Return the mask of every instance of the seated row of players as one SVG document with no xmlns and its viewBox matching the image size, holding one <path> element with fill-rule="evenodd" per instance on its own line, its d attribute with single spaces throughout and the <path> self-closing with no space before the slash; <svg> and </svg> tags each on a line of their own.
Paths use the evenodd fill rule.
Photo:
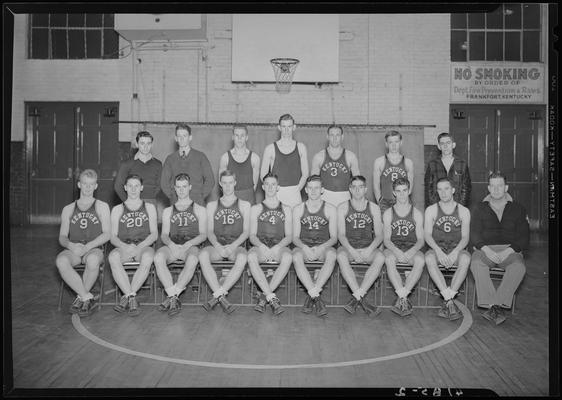
<svg viewBox="0 0 562 400">
<path fill-rule="evenodd" d="M 278 199 L 278 178 L 270 173 L 263 178 L 265 201 L 251 207 L 249 202 L 237 198 L 234 192 L 236 177 L 228 170 L 221 172 L 220 180 L 223 196 L 218 200 L 209 203 L 206 210 L 189 198 L 191 187 L 188 174 L 178 174 L 175 179 L 176 203 L 164 210 L 161 237 L 163 244 L 155 253 L 153 245 L 158 236 L 155 205 L 141 200 L 142 178 L 135 175 L 128 176 L 124 187 L 127 197 L 125 202 L 112 208 L 110 219 L 108 205 L 93 198 L 97 177 L 94 171 L 86 170 L 79 177 L 80 198 L 63 209 L 60 242 L 66 249 L 57 258 L 57 265 L 63 278 L 78 295 L 69 311 L 87 317 L 94 309 L 96 300 L 90 291 L 96 279 L 103 256 L 100 246 L 109 239 L 115 247 L 108 257 L 114 279 L 123 294 L 114 310 L 134 316 L 141 312 L 135 295 L 148 276 L 152 262 L 168 297 L 158 308 L 173 317 L 181 308 L 180 295 L 192 278 L 198 263 L 214 297 L 203 305 L 208 312 L 218 304 L 229 314 L 235 307 L 226 299 L 229 289 L 239 280 L 247 261 L 251 274 L 261 291 L 255 310 L 263 313 L 268 303 L 276 315 L 284 311 L 275 293 L 293 262 L 298 277 L 308 293 L 302 312 L 309 313 L 315 309 L 318 316 L 327 315 L 326 305 L 319 294 L 331 275 L 337 259 L 343 277 L 351 289 L 352 297 L 343 309 L 352 314 L 359 306 L 368 314 L 376 315 L 381 311 L 365 299 L 366 293 L 379 276 L 384 263 L 398 298 L 391 310 L 402 316 L 412 314 L 412 306 L 408 296 L 420 277 L 426 262 L 430 273 L 445 300 L 438 315 L 454 320 L 462 315 L 452 300 L 467 275 L 471 255 L 463 249 L 468 245 L 470 214 L 467 209 L 453 200 L 454 188 L 446 177 L 437 184 L 440 202 L 426 208 L 424 233 L 424 215 L 409 202 L 410 183 L 407 179 L 399 178 L 392 184 L 396 203 L 382 215 L 378 206 L 366 198 L 367 188 L 365 177 L 353 176 L 349 188 L 351 199 L 336 208 L 321 199 L 322 183 L 319 175 L 310 176 L 306 183 L 307 200 L 292 209 Z M 235 263 L 221 284 L 211 262 L 228 259 Z M 265 262 L 274 262 L 279 264 L 269 283 L 260 265 Z M 185 264 L 175 283 L 167 265 L 178 260 Z M 354 263 L 369 265 L 360 286 L 352 267 Z M 438 265 L 448 269 L 458 265 L 451 284 L 447 286 Z M 304 264 L 313 260 L 324 264 L 313 280 Z M 123 266 L 129 260 L 140 264 L 130 280 Z M 403 282 L 396 263 L 411 265 L 413 269 Z M 83 262 L 86 268 L 82 279 L 72 267 Z M 425 255 L 420 251 L 426 242 L 432 248 Z M 243 245 L 248 238 L 252 246 L 247 253 Z M 200 246 L 207 238 L 209 244 L 200 250 Z M 288 247 L 291 242 L 296 246 L 292 252 Z M 335 250 L 338 239 L 341 246 Z"/>
</svg>

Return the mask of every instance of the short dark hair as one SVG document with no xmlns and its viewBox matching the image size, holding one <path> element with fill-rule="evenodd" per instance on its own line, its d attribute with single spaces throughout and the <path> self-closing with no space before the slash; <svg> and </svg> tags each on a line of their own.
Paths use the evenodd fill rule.
<svg viewBox="0 0 562 400">
<path fill-rule="evenodd" d="M 219 176 L 219 182 L 223 177 L 227 176 L 226 177 L 232 176 L 236 181 L 236 174 L 232 171 L 227 169 L 223 171 L 222 171 Z"/>
<path fill-rule="evenodd" d="M 180 173 L 176 175 L 174 179 L 174 184 L 179 181 L 188 181 L 190 184 L 190 178 L 189 174 L 185 173 Z"/>
<path fill-rule="evenodd" d="M 442 138 L 446 137 L 450 137 L 453 142 L 454 142 L 454 138 L 453 137 L 450 133 L 446 132 L 442 132 L 442 133 L 438 135 L 437 139 L 437 143 L 439 143 Z"/>
<path fill-rule="evenodd" d="M 279 119 L 279 125 L 281 125 L 281 121 L 286 120 L 291 120 L 295 125 L 295 121 L 293 117 L 289 114 L 283 114 Z"/>
<path fill-rule="evenodd" d="M 366 186 L 366 182 L 367 182 L 365 177 L 361 175 L 356 175 L 351 177 L 349 185 L 351 186 L 351 185 L 354 181 L 358 180 L 365 184 Z"/>
<path fill-rule="evenodd" d="M 327 132 L 328 134 L 331 129 L 339 129 L 341 134 L 343 135 L 343 128 L 339 125 L 333 124 L 331 125 L 327 128 Z"/>
<path fill-rule="evenodd" d="M 406 185 L 410 190 L 410 183 L 408 179 L 406 178 L 400 177 L 393 181 L 392 185 L 393 191 L 400 185 Z"/>
<path fill-rule="evenodd" d="M 267 178 L 273 178 L 278 182 L 279 180 L 277 175 L 271 172 L 268 172 L 262 179 L 262 183 L 264 183 Z"/>
<path fill-rule="evenodd" d="M 437 180 L 439 181 L 436 182 L 436 186 L 441 182 L 449 182 L 452 187 L 453 187 L 453 183 L 451 179 L 448 177 L 443 177 Z"/>
<path fill-rule="evenodd" d="M 311 175 L 307 178 L 306 183 L 307 185 L 310 182 L 315 182 L 317 181 L 321 183 L 322 185 L 322 181 L 320 175 L 316 174 L 312 174 L 314 175 Z"/>
<path fill-rule="evenodd" d="M 390 130 L 392 131 L 388 131 L 385 135 L 385 141 L 386 141 L 388 137 L 394 136 L 398 136 L 402 141 L 402 137 L 401 133 L 395 130 Z"/>
<path fill-rule="evenodd" d="M 186 124 L 182 123 L 181 123 L 177 125 L 176 124 L 175 132 L 176 136 L 178 130 L 187 130 L 190 136 L 192 134 L 190 126 Z"/>
<path fill-rule="evenodd" d="M 153 143 L 154 139 L 153 136 L 147 131 L 141 131 L 137 133 L 136 138 L 136 143 L 138 144 L 140 138 L 145 137 L 149 137 Z"/>
<path fill-rule="evenodd" d="M 239 124 L 235 124 L 233 127 L 233 134 L 235 130 L 239 129 L 243 129 L 246 133 L 247 134 L 248 134 L 248 130 L 246 125 Z"/>
<path fill-rule="evenodd" d="M 134 179 L 138 179 L 142 186 L 143 183 L 143 180 L 141 176 L 137 174 L 129 174 L 125 179 L 125 185 L 127 184 L 129 180 Z"/>
<path fill-rule="evenodd" d="M 503 179 L 505 184 L 507 185 L 507 180 L 504 174 L 503 174 L 499 171 L 495 171 L 491 173 L 488 178 L 488 183 L 489 183 L 491 179 L 500 178 L 502 178 Z"/>
</svg>

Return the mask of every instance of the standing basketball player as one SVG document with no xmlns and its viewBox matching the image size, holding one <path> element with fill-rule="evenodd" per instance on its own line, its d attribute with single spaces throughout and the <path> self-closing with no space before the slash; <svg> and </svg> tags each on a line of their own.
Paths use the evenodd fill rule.
<svg viewBox="0 0 562 400">
<path fill-rule="evenodd" d="M 199 249 L 198 245 L 206 240 L 206 215 L 205 208 L 196 203 L 190 197 L 191 184 L 189 175 L 180 172 L 175 178 L 174 189 L 178 199 L 176 203 L 164 210 L 161 238 L 163 246 L 157 250 L 154 260 L 157 275 L 163 286 L 167 296 L 163 303 L 159 305 L 158 309 L 163 312 L 167 311 L 169 316 L 173 316 L 180 312 L 181 306 L 179 296 L 185 289 L 187 285 L 191 280 L 198 262 Z M 184 266 L 174 285 L 173 278 L 167 265 L 176 260 L 185 261 Z"/>
<path fill-rule="evenodd" d="M 390 309 L 401 316 L 406 316 L 412 313 L 413 308 L 408 296 L 413 288 L 420 278 L 424 267 L 424 255 L 420 250 L 424 245 L 423 214 L 411 204 L 409 199 L 410 189 L 409 181 L 405 178 L 398 178 L 393 183 L 393 192 L 397 202 L 383 213 L 385 260 L 388 276 L 398 296 L 397 302 Z M 395 263 L 411 265 L 412 269 L 403 282 Z"/>
<path fill-rule="evenodd" d="M 322 187 L 322 182 L 319 175 L 311 175 L 307 180 L 305 190 L 308 196 L 308 200 L 296 206 L 293 211 L 293 242 L 296 247 L 293 253 L 293 262 L 297 276 L 306 289 L 308 294 L 302 309 L 303 313 L 311 313 L 314 307 L 317 316 L 321 317 L 327 314 L 327 308 L 320 295 L 324 285 L 330 277 L 334 268 L 336 259 L 336 252 L 333 247 L 337 241 L 337 216 L 335 207 L 321 199 Z M 318 261 L 324 262 L 314 282 L 305 266 L 305 262 Z"/>
<path fill-rule="evenodd" d="M 396 200 L 393 195 L 393 182 L 399 178 L 406 178 L 409 182 L 411 194 L 413 187 L 413 162 L 401 154 L 402 138 L 401 133 L 394 131 L 390 131 L 385 134 L 385 144 L 388 151 L 385 155 L 376 159 L 374 163 L 373 182 L 375 198 L 379 205 L 383 214 L 390 207 L 395 204 Z"/>
<path fill-rule="evenodd" d="M 336 207 L 341 203 L 350 199 L 349 184 L 352 176 L 360 175 L 357 156 L 352 152 L 343 147 L 343 130 L 341 126 L 333 125 L 327 129 L 328 147 L 313 156 L 311 170 L 311 175 L 319 174 L 322 180 L 323 190 L 322 199 Z"/>
<path fill-rule="evenodd" d="M 455 189 L 448 177 L 443 177 L 437 183 L 437 190 L 440 201 L 426 208 L 424 225 L 426 243 L 432 248 L 425 253 L 425 261 L 429 273 L 444 299 L 443 305 L 438 313 L 440 317 L 456 320 L 463 315 L 453 300 L 466 277 L 471 259 L 470 253 L 465 249 L 469 241 L 470 223 L 470 213 L 468 209 L 454 200 Z M 438 264 L 448 270 L 457 266 L 450 285 L 448 287 Z"/>
<path fill-rule="evenodd" d="M 220 176 L 223 171 L 228 170 L 232 172 L 236 177 L 236 185 L 234 194 L 237 198 L 248 201 L 251 205 L 255 204 L 255 192 L 259 178 L 260 162 L 260 158 L 258 155 L 247 148 L 248 134 L 247 127 L 243 125 L 235 125 L 233 128 L 233 134 L 232 136 L 234 144 L 233 148 L 222 155 L 220 159 L 218 172 Z"/>
<path fill-rule="evenodd" d="M 281 134 L 281 138 L 272 144 L 267 145 L 264 151 L 260 175 L 263 177 L 270 173 L 279 177 L 279 187 L 278 197 L 281 202 L 292 207 L 302 202 L 301 194 L 300 193 L 304 186 L 309 173 L 307 157 L 307 151 L 305 145 L 294 140 L 293 136 L 296 126 L 293 118 L 290 114 L 285 114 L 280 117 L 278 128 Z"/>
<path fill-rule="evenodd" d="M 244 247 L 245 242 L 249 235 L 250 219 L 250 203 L 237 197 L 235 193 L 235 189 L 237 182 L 236 175 L 229 170 L 225 170 L 220 173 L 219 184 L 222 189 L 223 195 L 219 200 L 210 202 L 207 206 L 208 234 L 208 239 L 211 245 L 202 250 L 199 257 L 202 272 L 212 292 L 213 298 L 202 305 L 209 312 L 219 302 L 224 312 L 231 314 L 235 308 L 226 298 L 229 289 L 240 279 L 247 261 L 247 253 Z M 234 261 L 234 264 L 220 285 L 215 271 L 211 263 L 220 260 L 227 260 Z"/>
<path fill-rule="evenodd" d="M 278 188 L 278 177 L 272 174 L 268 174 L 264 177 L 262 187 L 266 196 L 262 203 L 252 206 L 250 216 L 250 241 L 253 245 L 248 254 L 248 264 L 252 275 L 262 292 L 254 309 L 259 312 L 265 312 L 266 303 L 270 304 L 275 315 L 281 314 L 284 310 L 274 292 L 288 273 L 292 260 L 292 255 L 287 246 L 292 242 L 292 215 L 291 208 L 280 201 L 277 196 Z M 278 262 L 279 264 L 269 283 L 259 264 L 261 262 Z"/>
<path fill-rule="evenodd" d="M 110 239 L 110 213 L 108 204 L 94 198 L 94 192 L 97 187 L 97 173 L 89 168 L 81 172 L 77 185 L 80 190 L 80 195 L 79 199 L 63 208 L 61 215 L 61 225 L 59 235 L 59 244 L 65 248 L 56 258 L 56 265 L 63 280 L 77 295 L 69 310 L 72 314 L 76 313 L 82 317 L 89 316 L 94 309 L 96 299 L 90 291 L 97 279 L 104 255 L 101 246 Z M 83 276 L 79 275 L 73 267 L 81 264 L 85 265 Z"/>
<path fill-rule="evenodd" d="M 343 308 L 353 315 L 359 305 L 368 314 L 378 315 L 381 311 L 375 306 L 370 304 L 364 297 L 380 274 L 385 259 L 378 247 L 383 241 L 381 217 L 380 210 L 377 205 L 366 198 L 367 188 L 365 176 L 353 176 L 349 188 L 351 195 L 351 200 L 340 204 L 337 210 L 338 220 L 338 236 L 341 246 L 338 250 L 337 257 L 339 267 L 342 275 L 352 292 L 352 298 Z M 364 276 L 362 283 L 358 284 L 356 276 L 350 262 L 370 265 Z"/>
<path fill-rule="evenodd" d="M 127 194 L 125 202 L 114 207 L 111 212 L 111 242 L 115 247 L 108 256 L 114 280 L 123 293 L 119 303 L 113 309 L 118 312 L 123 312 L 128 309 L 129 316 L 137 316 L 140 312 L 139 304 L 135 295 L 147 278 L 154 258 L 154 250 L 151 246 L 156 240 L 158 235 L 157 228 L 157 216 L 155 206 L 142 200 L 140 196 L 143 189 L 142 178 L 137 175 L 130 175 L 126 178 L 124 187 Z M 130 282 L 122 263 L 129 261 L 138 261 L 139 265 Z"/>
</svg>

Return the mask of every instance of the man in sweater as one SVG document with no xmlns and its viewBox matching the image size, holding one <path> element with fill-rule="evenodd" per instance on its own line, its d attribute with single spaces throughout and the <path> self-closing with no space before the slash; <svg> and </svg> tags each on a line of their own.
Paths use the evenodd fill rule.
<svg viewBox="0 0 562 400">
<path fill-rule="evenodd" d="M 197 150 L 190 147 L 192 137 L 191 128 L 185 124 L 180 124 L 176 126 L 175 135 L 175 141 L 178 143 L 179 149 L 167 157 L 163 166 L 161 178 L 161 187 L 163 192 L 169 199 L 171 204 L 175 204 L 178 199 L 174 189 L 174 180 L 177 175 L 181 173 L 185 173 L 189 175 L 192 188 L 190 192 L 190 198 L 201 206 L 205 206 L 205 199 L 211 192 L 215 184 L 215 180 L 213 174 L 210 162 L 205 154 Z"/>
<path fill-rule="evenodd" d="M 489 309 L 481 315 L 498 325 L 505 321 L 506 317 L 503 310 L 511 308 L 514 294 L 524 277 L 526 269 L 522 251 L 527 249 L 529 245 L 529 226 L 526 211 L 522 205 L 514 201 L 508 193 L 508 186 L 504 175 L 498 172 L 490 174 L 488 188 L 489 194 L 472 210 L 470 235 L 474 250 L 471 263 L 471 270 L 475 280 L 478 307 Z M 489 269 L 498 266 L 506 270 L 499 288 L 495 288 L 491 280 Z"/>
<path fill-rule="evenodd" d="M 123 203 L 127 198 L 127 194 L 124 189 L 126 177 L 130 175 L 137 175 L 142 177 L 144 190 L 141 193 L 141 199 L 147 202 L 154 204 L 156 207 L 159 223 L 161 219 L 163 207 L 162 201 L 157 201 L 157 196 L 160 191 L 160 180 L 162 172 L 162 162 L 154 157 L 151 152 L 153 141 L 153 136 L 147 131 L 139 131 L 136 137 L 136 141 L 138 150 L 132 159 L 122 162 L 114 182 L 114 189 Z"/>
<path fill-rule="evenodd" d="M 441 157 L 433 159 L 429 161 L 426 169 L 424 181 L 425 185 L 425 206 L 427 207 L 440 201 L 440 199 L 437 188 L 437 182 L 442 178 L 448 177 L 453 185 L 454 191 L 454 201 L 468 208 L 470 204 L 471 186 L 471 180 L 467 162 L 453 154 L 453 151 L 456 146 L 454 139 L 448 132 L 442 132 L 437 139 L 438 143 L 437 147 L 441 152 Z"/>
</svg>

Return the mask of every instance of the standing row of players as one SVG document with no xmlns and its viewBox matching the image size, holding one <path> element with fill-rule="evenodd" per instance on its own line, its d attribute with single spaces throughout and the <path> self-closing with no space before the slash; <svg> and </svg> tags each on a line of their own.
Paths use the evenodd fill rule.
<svg viewBox="0 0 562 400">
<path fill-rule="evenodd" d="M 192 186 L 190 176 L 182 172 L 174 178 L 175 203 L 163 211 L 161 239 L 164 245 L 155 252 L 152 246 L 158 236 L 155 206 L 142 200 L 143 180 L 137 175 L 128 176 L 125 181 L 126 200 L 110 212 L 107 204 L 94 198 L 93 193 L 97 185 L 95 171 L 87 170 L 79 177 L 80 199 L 64 208 L 59 242 L 66 248 L 57 258 L 57 265 L 63 278 L 78 294 L 70 310 L 86 317 L 93 311 L 96 299 L 89 291 L 95 281 L 103 255 L 99 247 L 109 239 L 115 247 L 108 257 L 114 279 L 123 294 L 114 310 L 136 316 L 140 311 L 136 293 L 148 276 L 153 262 L 168 297 L 158 308 L 173 316 L 182 308 L 179 296 L 191 279 L 198 263 L 213 293 L 213 298 L 203 305 L 209 311 L 219 303 L 228 314 L 235 309 L 226 298 L 229 289 L 239 280 L 247 261 L 250 272 L 262 292 L 254 309 L 263 313 L 269 303 L 275 315 L 284 312 L 275 291 L 293 264 L 299 278 L 309 293 L 302 310 L 322 316 L 328 312 L 320 294 L 337 261 L 344 279 L 351 289 L 352 298 L 343 308 L 352 314 L 359 306 L 368 314 L 378 314 L 378 308 L 368 303 L 364 297 L 379 275 L 384 263 L 398 298 L 391 310 L 403 317 L 412 313 L 408 295 L 419 279 L 425 263 L 444 300 L 439 315 L 453 320 L 462 316 L 453 300 L 468 271 L 472 256 L 465 250 L 471 229 L 475 248 L 471 267 L 478 287 L 486 289 L 479 296 L 478 304 L 489 308 L 483 316 L 499 324 L 505 320 L 501 307 L 510 308 L 515 291 L 526 272 L 520 251 L 528 244 L 528 227 L 523 209 L 508 197 L 505 178 L 499 174 L 491 175 L 488 188 L 491 196 L 471 224 L 470 211 L 454 200 L 455 189 L 449 179 L 443 178 L 437 183 L 439 202 L 425 209 L 425 217 L 409 202 L 410 182 L 401 177 L 393 182 L 394 205 L 383 213 L 376 204 L 366 199 L 367 187 L 364 176 L 353 176 L 349 185 L 350 199 L 335 207 L 320 198 L 323 192 L 321 176 L 314 175 L 305 180 L 308 200 L 291 208 L 279 200 L 279 179 L 271 172 L 263 178 L 264 202 L 253 206 L 235 196 L 236 175 L 227 170 L 220 174 L 221 198 L 208 204 L 206 210 L 190 197 Z M 488 268 L 495 263 L 509 267 L 497 291 L 491 283 Z M 210 262 L 222 259 L 232 260 L 235 265 L 220 283 Z M 184 261 L 184 268 L 174 283 L 167 264 L 176 260 Z M 352 266 L 352 262 L 369 264 L 368 269 L 360 286 Z M 279 262 L 279 266 L 269 281 L 259 265 L 267 261 Z M 307 261 L 320 261 L 324 265 L 313 279 L 303 264 Z M 140 265 L 130 281 L 123 267 L 123 262 L 137 260 Z M 500 226 L 491 227 L 486 208 L 495 210 L 503 204 L 502 215 L 495 218 Z M 447 268 L 457 267 L 451 284 L 447 286 L 438 265 Z M 412 270 L 404 282 L 396 268 L 397 263 L 411 264 Z M 86 264 L 84 276 L 80 277 L 72 267 L 82 262 Z M 509 214 L 509 230 L 502 227 L 501 222 Z M 252 248 L 247 252 L 242 244 L 249 238 Z M 424 254 L 420 251 L 426 242 L 431 249 Z M 295 247 L 293 251 L 288 248 L 291 241 Z M 200 246 L 208 238 L 208 246 Z M 338 239 L 341 246 L 335 250 Z"/>
</svg>

